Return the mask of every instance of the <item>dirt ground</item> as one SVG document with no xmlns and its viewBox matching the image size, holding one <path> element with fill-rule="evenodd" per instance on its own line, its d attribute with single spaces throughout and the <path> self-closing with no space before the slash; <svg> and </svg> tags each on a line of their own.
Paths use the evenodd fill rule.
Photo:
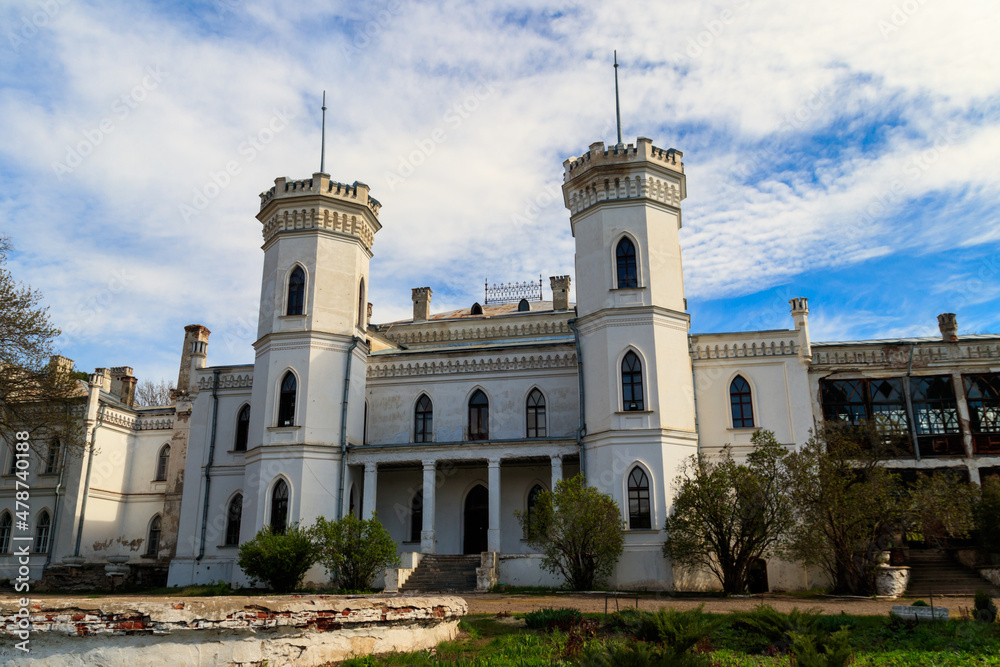
<svg viewBox="0 0 1000 667">
<path fill-rule="evenodd" d="M 832 597 L 804 598 L 774 594 L 761 596 L 726 598 L 715 597 L 695 598 L 675 598 L 650 594 L 632 595 L 622 594 L 616 599 L 613 594 L 596 593 L 592 594 L 515 595 L 507 594 L 474 593 L 461 595 L 468 602 L 470 614 L 487 614 L 527 612 L 546 607 L 574 607 L 586 612 L 604 612 L 606 603 L 608 612 L 627 607 L 635 607 L 637 602 L 640 609 L 653 610 L 664 607 L 682 610 L 694 608 L 704 603 L 705 612 L 723 613 L 740 610 L 749 610 L 761 603 L 768 604 L 778 611 L 787 612 L 796 606 L 799 610 L 818 608 L 824 614 L 880 615 L 888 614 L 893 605 L 911 605 L 917 598 L 883 599 Z M 934 606 L 948 608 L 950 617 L 958 617 L 961 608 L 973 608 L 973 598 L 947 596 L 934 598 Z"/>
</svg>

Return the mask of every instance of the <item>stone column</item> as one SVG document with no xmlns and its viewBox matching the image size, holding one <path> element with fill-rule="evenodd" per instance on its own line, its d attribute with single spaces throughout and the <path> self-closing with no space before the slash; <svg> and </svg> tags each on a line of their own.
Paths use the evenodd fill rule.
<svg viewBox="0 0 1000 667">
<path fill-rule="evenodd" d="M 377 464 L 373 462 L 366 462 L 364 470 L 364 493 L 362 507 L 364 519 L 368 520 L 373 517 L 375 511 L 377 478 Z"/>
<path fill-rule="evenodd" d="M 562 456 L 551 456 L 551 491 L 555 492 L 557 483 L 563 479 L 563 475 Z"/>
<path fill-rule="evenodd" d="M 435 525 L 436 469 L 436 460 L 423 460 L 422 520 L 421 541 L 420 549 L 421 553 L 430 554 L 436 553 L 435 534 Z"/>
<path fill-rule="evenodd" d="M 500 523 L 501 511 L 500 476 L 500 459 L 490 459 L 488 463 L 489 473 L 488 481 L 489 485 L 489 517 L 488 540 L 488 552 L 501 552 L 501 527 Z"/>
<path fill-rule="evenodd" d="M 960 427 L 963 439 L 963 446 L 967 457 L 971 459 L 974 455 L 974 444 L 971 429 L 971 421 L 970 412 L 966 398 L 964 383 L 960 370 L 952 373 L 952 378 Z M 974 476 L 970 474 L 970 478 Z"/>
</svg>

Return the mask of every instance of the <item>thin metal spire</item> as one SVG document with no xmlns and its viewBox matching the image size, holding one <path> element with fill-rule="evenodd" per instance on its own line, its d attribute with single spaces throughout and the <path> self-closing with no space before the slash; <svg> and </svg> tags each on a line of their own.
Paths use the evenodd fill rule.
<svg viewBox="0 0 1000 667">
<path fill-rule="evenodd" d="M 615 84 L 616 107 L 617 129 L 617 148 L 623 147 L 619 98 L 618 73 L 617 53 L 615 49 L 614 54 Z"/>
<path fill-rule="evenodd" d="M 321 160 L 320 173 L 325 173 L 325 114 L 327 108 L 325 102 L 325 90 L 323 91 L 322 112 L 322 127 L 321 150 Z"/>
</svg>

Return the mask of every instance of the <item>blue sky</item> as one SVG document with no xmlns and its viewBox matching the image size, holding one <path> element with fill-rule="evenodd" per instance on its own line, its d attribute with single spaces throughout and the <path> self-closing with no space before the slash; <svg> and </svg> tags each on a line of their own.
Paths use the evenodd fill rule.
<svg viewBox="0 0 1000 667">
<path fill-rule="evenodd" d="M 720 2 L 479 1 L 291 3 L 245 0 L 166 3 L 42 0 L 0 3 L 0 119 L 0 229 L 15 241 L 10 267 L 17 277 L 42 290 L 54 321 L 65 331 L 58 346 L 82 368 L 131 364 L 141 378 L 174 380 L 184 324 L 203 323 L 212 330 L 210 364 L 252 363 L 262 255 L 257 196 L 279 176 L 306 178 L 319 168 L 320 92 L 328 91 L 327 170 L 336 181 L 368 183 L 383 206 L 369 285 L 376 323 L 409 317 L 411 286 L 432 286 L 434 310 L 464 307 L 481 298 L 483 278 L 506 282 L 573 273 L 573 243 L 561 197 L 562 162 L 598 140 L 615 142 L 612 51 L 619 51 L 624 136 L 682 150 L 689 183 L 682 234 L 686 288 L 694 332 L 791 327 L 787 299 L 806 295 L 814 341 L 935 335 L 937 313 L 955 311 L 962 333 L 1000 332 L 1000 183 L 996 174 L 1000 156 L 1000 13 L 987 1 L 876 0 L 817 3 L 771 0 Z"/>
</svg>

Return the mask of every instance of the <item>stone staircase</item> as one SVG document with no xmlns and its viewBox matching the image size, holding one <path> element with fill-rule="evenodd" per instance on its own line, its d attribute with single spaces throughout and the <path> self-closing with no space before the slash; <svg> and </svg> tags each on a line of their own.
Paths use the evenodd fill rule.
<svg viewBox="0 0 1000 667">
<path fill-rule="evenodd" d="M 961 596 L 973 596 L 977 590 L 984 590 L 993 597 L 1000 597 L 1000 590 L 973 570 L 962 565 L 946 552 L 936 549 L 909 549 L 910 580 L 906 593 L 906 597 L 927 597 L 932 593 L 936 596 L 940 595 Z"/>
<path fill-rule="evenodd" d="M 475 591 L 477 586 L 476 570 L 480 565 L 481 559 L 479 555 L 428 555 L 423 556 L 418 566 L 399 589 L 401 593 L 409 593 L 419 591 Z"/>
</svg>

